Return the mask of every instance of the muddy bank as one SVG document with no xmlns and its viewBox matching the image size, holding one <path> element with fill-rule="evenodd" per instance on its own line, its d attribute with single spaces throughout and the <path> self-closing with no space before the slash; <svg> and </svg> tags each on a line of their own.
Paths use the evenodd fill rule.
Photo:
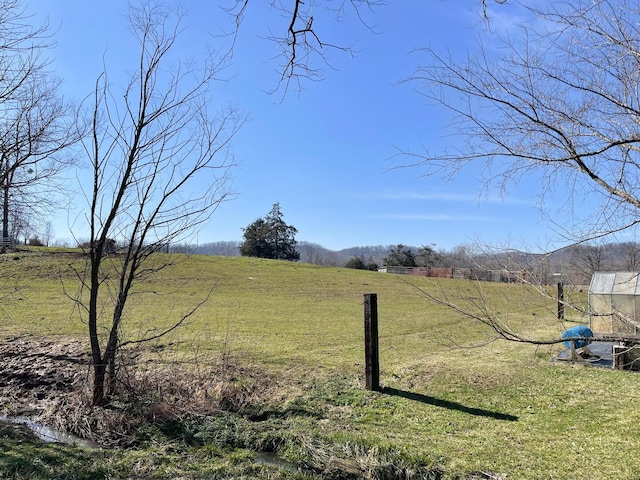
<svg viewBox="0 0 640 480">
<path fill-rule="evenodd" d="M 189 363 L 163 362 L 154 357 L 163 346 L 150 347 L 128 352 L 130 362 L 120 373 L 116 392 L 108 405 L 99 408 L 90 406 L 90 387 L 91 373 L 89 347 L 86 343 L 77 339 L 61 337 L 42 338 L 26 335 L 0 340 L 0 416 L 25 418 L 59 431 L 97 442 L 103 446 L 124 447 L 133 445 L 140 441 L 139 428 L 146 424 L 178 420 L 192 416 L 202 417 L 224 411 L 244 413 L 263 409 L 280 403 L 290 389 L 271 375 L 255 368 L 244 368 L 240 362 L 198 361 L 196 370 Z"/>
<path fill-rule="evenodd" d="M 88 383 L 90 358 L 86 345 L 79 340 L 66 338 L 44 339 L 31 336 L 21 336 L 3 339 L 0 343 L 0 414 L 11 416 L 39 416 L 49 409 L 54 408 L 70 396 L 84 395 Z"/>
</svg>

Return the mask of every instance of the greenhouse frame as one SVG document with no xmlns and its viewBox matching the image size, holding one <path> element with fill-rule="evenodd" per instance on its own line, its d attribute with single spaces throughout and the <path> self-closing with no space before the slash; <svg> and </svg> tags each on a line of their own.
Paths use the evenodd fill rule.
<svg viewBox="0 0 640 480">
<path fill-rule="evenodd" d="M 640 272 L 595 272 L 592 277 L 588 292 L 588 299 L 590 319 L 590 329 L 596 334 L 640 335 Z"/>
</svg>

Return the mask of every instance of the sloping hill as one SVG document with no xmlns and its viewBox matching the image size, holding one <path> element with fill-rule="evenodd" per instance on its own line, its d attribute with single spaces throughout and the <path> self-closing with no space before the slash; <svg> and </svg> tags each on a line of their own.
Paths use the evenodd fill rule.
<svg viewBox="0 0 640 480">
<path fill-rule="evenodd" d="M 120 400 L 91 419 L 100 424 L 109 414 L 121 427 L 133 410 L 148 424 L 133 424 L 127 434 L 143 443 L 122 451 L 105 451 L 91 460 L 104 470 L 122 472 L 120 478 L 133 478 L 135 474 L 166 471 L 166 477 L 205 478 L 215 469 L 243 468 L 236 478 L 276 478 L 253 465 L 249 449 L 271 449 L 310 469 L 308 478 L 319 478 L 327 470 L 338 476 L 337 464 L 350 468 L 353 478 L 382 476 L 386 472 L 429 472 L 436 478 L 479 478 L 477 471 L 495 478 L 572 478 L 587 471 L 590 478 L 636 478 L 640 465 L 635 454 L 639 444 L 628 428 L 640 422 L 637 398 L 639 377 L 628 373 L 550 363 L 554 348 L 496 340 L 491 328 L 426 300 L 424 290 L 465 308 L 476 307 L 477 321 L 494 315 L 514 330 L 535 338 L 553 338 L 582 318 L 578 315 L 561 324 L 555 317 L 556 302 L 523 285 L 412 278 L 367 271 L 239 257 L 155 255 L 155 267 L 168 265 L 137 285 L 127 310 L 123 338 L 136 339 L 169 325 L 212 292 L 209 300 L 180 328 L 158 342 L 132 351 L 125 378 L 141 403 L 127 411 Z M 70 298 L 76 294 L 85 259 L 78 251 L 33 250 L 0 255 L 1 327 L 6 338 L 22 333 L 52 340 L 84 339 L 87 331 Z M 378 294 L 382 392 L 364 391 L 363 296 L 366 292 Z M 3 450 L 29 460 L 46 458 L 25 448 L 24 439 L 10 446 L 4 438 Z M 202 413 L 202 404 L 215 401 L 218 409 Z M 193 373 L 193 383 L 183 382 L 184 371 Z M 155 384 L 143 375 L 154 372 Z"/>
</svg>

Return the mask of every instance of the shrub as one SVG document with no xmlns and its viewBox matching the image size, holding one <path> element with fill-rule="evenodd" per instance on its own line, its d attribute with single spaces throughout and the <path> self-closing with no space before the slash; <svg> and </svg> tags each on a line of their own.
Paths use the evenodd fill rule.
<svg viewBox="0 0 640 480">
<path fill-rule="evenodd" d="M 38 236 L 33 236 L 35 237 L 30 238 L 27 243 L 31 246 L 44 246 L 44 243 L 40 240 Z"/>
</svg>

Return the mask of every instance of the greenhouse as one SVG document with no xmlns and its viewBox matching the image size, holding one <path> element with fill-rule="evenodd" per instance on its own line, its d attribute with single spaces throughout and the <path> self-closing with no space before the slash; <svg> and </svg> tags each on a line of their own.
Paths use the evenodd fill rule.
<svg viewBox="0 0 640 480">
<path fill-rule="evenodd" d="M 595 272 L 592 277 L 588 292 L 588 298 L 590 318 L 590 328 L 596 335 L 603 334 L 636 335 L 640 334 L 640 272 Z"/>
</svg>

